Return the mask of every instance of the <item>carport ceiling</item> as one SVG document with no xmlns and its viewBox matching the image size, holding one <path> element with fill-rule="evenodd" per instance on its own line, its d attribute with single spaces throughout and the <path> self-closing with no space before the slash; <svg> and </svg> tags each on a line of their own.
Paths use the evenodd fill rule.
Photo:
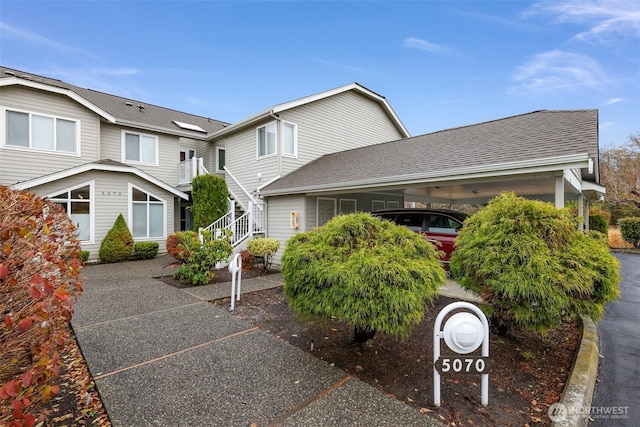
<svg viewBox="0 0 640 427">
<path fill-rule="evenodd" d="M 502 192 L 511 191 L 520 196 L 548 201 L 554 201 L 555 179 L 551 174 L 536 174 L 523 176 L 511 176 L 502 180 L 476 180 L 452 183 L 439 183 L 435 185 L 424 185 L 408 187 L 402 190 L 406 201 L 457 204 L 480 204 L 485 203 Z M 577 198 L 577 194 L 565 194 L 565 199 L 570 200 Z"/>
</svg>

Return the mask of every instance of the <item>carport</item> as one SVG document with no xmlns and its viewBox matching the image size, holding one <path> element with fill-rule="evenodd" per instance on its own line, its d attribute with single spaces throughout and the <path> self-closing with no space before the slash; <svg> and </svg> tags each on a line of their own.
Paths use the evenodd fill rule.
<svg viewBox="0 0 640 427">
<path fill-rule="evenodd" d="M 588 217 L 590 203 L 601 198 L 606 190 L 599 183 L 598 160 L 598 110 L 543 110 L 530 113 L 331 154 L 323 156 L 261 189 L 260 194 L 266 199 L 269 212 L 284 211 L 300 197 L 307 199 L 298 213 L 302 219 L 299 231 L 305 231 L 321 223 L 319 207 L 313 208 L 313 200 L 336 200 L 334 214 L 342 212 L 340 200 L 351 200 L 349 210 L 369 211 L 383 207 L 380 203 L 414 202 L 456 204 L 483 204 L 501 192 L 511 191 L 523 197 L 554 202 L 557 207 L 564 207 L 567 201 L 577 200 L 579 213 Z M 269 217 L 267 225 L 276 223 L 277 219 Z"/>
</svg>

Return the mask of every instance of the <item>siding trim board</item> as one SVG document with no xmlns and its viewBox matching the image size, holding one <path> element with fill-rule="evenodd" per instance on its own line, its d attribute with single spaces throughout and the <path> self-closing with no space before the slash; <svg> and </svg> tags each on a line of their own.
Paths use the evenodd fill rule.
<svg viewBox="0 0 640 427">
<path fill-rule="evenodd" d="M 111 123 L 115 123 L 115 117 L 70 90 L 27 80 L 24 78 L 12 77 L 10 78 L 4 78 L 0 79 L 0 87 L 4 86 L 19 85 L 59 94 L 65 95 L 89 109 Z"/>
<path fill-rule="evenodd" d="M 103 171 L 127 173 L 133 174 L 183 199 L 188 200 L 189 195 L 157 179 L 149 174 L 134 167 L 123 165 L 96 163 L 89 163 L 40 177 L 18 183 L 11 185 L 12 188 L 19 190 L 27 189 L 62 179 L 88 171 Z"/>
</svg>

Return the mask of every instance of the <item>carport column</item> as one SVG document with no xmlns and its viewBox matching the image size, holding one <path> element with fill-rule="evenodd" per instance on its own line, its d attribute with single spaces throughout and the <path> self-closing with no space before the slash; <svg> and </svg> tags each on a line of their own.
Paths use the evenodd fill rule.
<svg viewBox="0 0 640 427">
<path fill-rule="evenodd" d="M 585 219 L 584 214 L 584 196 L 582 193 L 578 195 L 578 216 L 583 219 Z M 584 230 L 585 228 L 585 224 L 584 222 L 580 222 L 579 226 L 579 230 Z M 585 220 L 588 221 L 588 219 Z"/>
<path fill-rule="evenodd" d="M 585 228 L 587 231 L 590 230 L 590 223 L 589 219 L 590 213 L 590 201 L 588 198 L 586 202 L 585 217 Z"/>
<path fill-rule="evenodd" d="M 564 177 L 561 173 L 561 175 L 555 178 L 555 207 L 560 209 L 564 207 Z"/>
</svg>

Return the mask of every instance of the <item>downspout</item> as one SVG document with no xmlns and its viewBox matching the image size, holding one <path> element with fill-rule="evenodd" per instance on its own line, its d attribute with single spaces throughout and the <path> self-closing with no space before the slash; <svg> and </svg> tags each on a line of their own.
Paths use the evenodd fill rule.
<svg viewBox="0 0 640 427">
<path fill-rule="evenodd" d="M 276 149 L 278 160 L 278 175 L 280 176 L 282 173 L 282 164 L 281 129 L 281 120 L 280 116 L 274 113 L 272 108 L 269 113 L 270 116 L 276 120 L 276 128 L 277 126 L 276 134 L 277 138 L 276 139 Z"/>
</svg>

